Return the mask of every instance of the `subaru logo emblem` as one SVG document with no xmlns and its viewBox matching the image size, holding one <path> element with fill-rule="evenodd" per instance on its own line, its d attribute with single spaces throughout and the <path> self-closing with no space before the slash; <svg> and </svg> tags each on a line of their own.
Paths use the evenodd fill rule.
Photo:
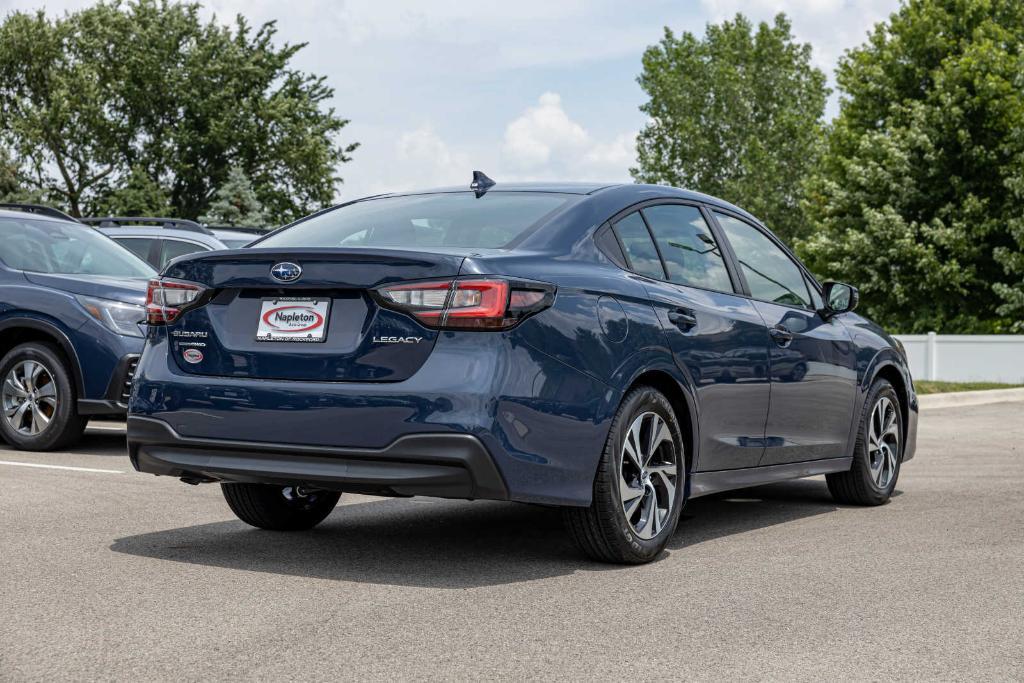
<svg viewBox="0 0 1024 683">
<path fill-rule="evenodd" d="M 282 282 L 292 282 L 298 279 L 302 275 L 302 270 L 300 266 L 294 263 L 288 262 L 283 262 L 277 264 L 272 267 L 270 272 L 273 278 Z"/>
</svg>

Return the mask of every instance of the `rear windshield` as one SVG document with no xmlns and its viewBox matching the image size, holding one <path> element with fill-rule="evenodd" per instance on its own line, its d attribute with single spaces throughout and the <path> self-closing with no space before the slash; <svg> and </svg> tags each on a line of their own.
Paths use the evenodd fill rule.
<svg viewBox="0 0 1024 683">
<path fill-rule="evenodd" d="M 27 219 L 0 218 L 0 260 L 10 268 L 27 271 L 53 274 L 94 275 L 133 278 L 145 278 L 154 276 L 155 270 L 129 250 L 93 228 L 70 222 Z"/>
<path fill-rule="evenodd" d="M 391 197 L 357 202 L 311 218 L 268 237 L 253 247 L 387 247 L 420 248 L 436 247 L 503 248 L 512 243 L 555 212 L 575 199 L 574 195 L 548 193 L 490 192 L 479 198 L 472 193 L 452 193 Z"/>
</svg>

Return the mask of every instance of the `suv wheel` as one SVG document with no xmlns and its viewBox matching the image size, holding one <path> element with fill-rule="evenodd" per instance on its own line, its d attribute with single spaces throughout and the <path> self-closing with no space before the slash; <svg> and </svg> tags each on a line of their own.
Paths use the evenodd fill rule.
<svg viewBox="0 0 1024 683">
<path fill-rule="evenodd" d="M 19 449 L 37 451 L 55 450 L 66 447 L 79 439 L 88 421 L 78 415 L 75 406 L 75 394 L 70 375 L 57 349 L 49 344 L 32 342 L 16 346 L 0 362 L 0 376 L 3 382 L 0 388 L 0 431 L 9 444 Z"/>
<path fill-rule="evenodd" d="M 595 480 L 592 504 L 586 508 L 565 508 L 566 525 L 577 544 L 590 557 L 599 561 L 636 564 L 652 561 L 663 549 L 676 529 L 682 506 L 686 472 L 680 429 L 671 405 L 664 395 L 651 387 L 640 387 L 626 395 L 613 421 Z"/>
<path fill-rule="evenodd" d="M 341 493 L 319 490 L 308 490 L 298 486 L 281 487 L 273 485 L 241 483 L 223 483 L 221 488 L 228 505 L 240 520 L 252 526 L 268 530 L 289 531 L 310 529 L 325 519 L 334 509 L 340 497 Z"/>
<path fill-rule="evenodd" d="M 849 471 L 827 475 L 826 479 L 829 490 L 837 502 L 858 505 L 880 505 L 888 501 L 896 485 L 902 458 L 902 419 L 898 397 L 893 387 L 888 381 L 878 380 L 869 391 L 858 432 L 852 465 Z"/>
</svg>

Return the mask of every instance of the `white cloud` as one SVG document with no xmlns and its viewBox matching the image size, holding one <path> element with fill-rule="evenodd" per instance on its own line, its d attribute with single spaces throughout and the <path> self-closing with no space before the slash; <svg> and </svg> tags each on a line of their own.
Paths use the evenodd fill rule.
<svg viewBox="0 0 1024 683">
<path fill-rule="evenodd" d="M 740 11 L 757 20 L 769 20 L 780 10 L 790 15 L 798 39 L 813 43 L 815 62 L 829 74 L 842 51 L 861 42 L 872 25 L 897 9 L 900 0 L 646 0 L 642 4 L 608 0 L 519 0 L 515 3 L 459 0 L 293 0 L 204 0 L 204 14 L 228 23 L 240 11 L 254 24 L 277 20 L 277 43 L 309 43 L 295 57 L 293 67 L 324 76 L 337 93 L 329 104 L 353 123 L 342 131 L 339 142 L 361 142 L 351 161 L 337 169 L 346 182 L 339 190 L 340 200 L 371 193 L 449 183 L 464 184 L 475 167 L 498 179 L 565 179 L 626 180 L 635 154 L 635 131 L 645 123 L 637 107 L 645 98 L 635 82 L 643 48 L 659 41 L 664 26 L 702 35 L 706 21 L 718 22 Z M 31 10 L 44 6 L 52 13 L 89 6 L 95 0 L 0 0 L 0 17 L 15 9 Z"/>
<path fill-rule="evenodd" d="M 893 0 L 701 0 L 701 6 L 708 12 L 708 21 L 717 22 L 734 16 L 738 11 L 757 21 L 769 21 L 780 12 L 784 12 L 792 22 L 794 34 L 800 41 L 812 43 L 814 52 L 814 62 L 830 76 L 839 58 L 848 48 L 861 44 L 875 24 L 886 19 L 890 13 L 896 11 L 898 3 Z"/>
<path fill-rule="evenodd" d="M 537 105 L 529 107 L 506 127 L 502 152 L 502 162 L 509 174 L 518 178 L 547 179 L 628 180 L 628 169 L 634 158 L 635 133 L 623 133 L 608 141 L 597 140 L 580 124 L 569 117 L 562 105 L 561 97 L 557 93 L 547 92 L 540 96 Z"/>
</svg>

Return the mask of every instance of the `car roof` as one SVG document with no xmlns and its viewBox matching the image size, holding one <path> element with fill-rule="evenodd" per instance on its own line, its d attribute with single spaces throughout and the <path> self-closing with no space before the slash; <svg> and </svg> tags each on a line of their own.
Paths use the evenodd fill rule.
<svg viewBox="0 0 1024 683">
<path fill-rule="evenodd" d="M 225 245 L 215 236 L 193 231 L 149 226 L 135 226 L 128 225 L 124 226 L 95 228 L 100 232 L 111 237 L 140 237 L 173 239 L 198 243 L 218 249 L 226 249 Z"/>
<path fill-rule="evenodd" d="M 23 211 L 6 209 L 0 209 L 0 218 L 21 219 L 27 219 L 37 221 L 45 221 L 61 223 L 68 223 L 84 226 L 76 221 L 63 219 L 52 216 Z"/>
<path fill-rule="evenodd" d="M 513 182 L 511 183 L 499 183 L 486 190 L 490 192 L 540 192 L 587 195 L 618 184 L 616 183 L 579 182 Z M 376 197 L 391 196 L 399 196 L 456 192 L 466 192 L 471 191 L 468 185 L 438 187 L 429 189 L 413 190 L 390 193 Z"/>
<path fill-rule="evenodd" d="M 214 235 L 214 236 L 232 239 L 243 239 L 247 238 L 252 241 L 267 233 L 256 233 L 230 229 L 210 228 Z M 265 232 L 269 233 L 269 230 Z"/>
<path fill-rule="evenodd" d="M 613 195 L 623 203 L 623 207 L 650 199 L 679 199 L 704 203 L 734 212 L 760 224 L 759 220 L 744 209 L 722 199 L 695 191 L 664 185 L 642 184 L 617 182 L 520 182 L 504 183 L 498 182 L 487 190 L 487 193 L 518 192 L 539 192 L 584 195 Z M 467 185 L 390 193 L 362 198 L 365 199 L 472 191 Z"/>
</svg>

